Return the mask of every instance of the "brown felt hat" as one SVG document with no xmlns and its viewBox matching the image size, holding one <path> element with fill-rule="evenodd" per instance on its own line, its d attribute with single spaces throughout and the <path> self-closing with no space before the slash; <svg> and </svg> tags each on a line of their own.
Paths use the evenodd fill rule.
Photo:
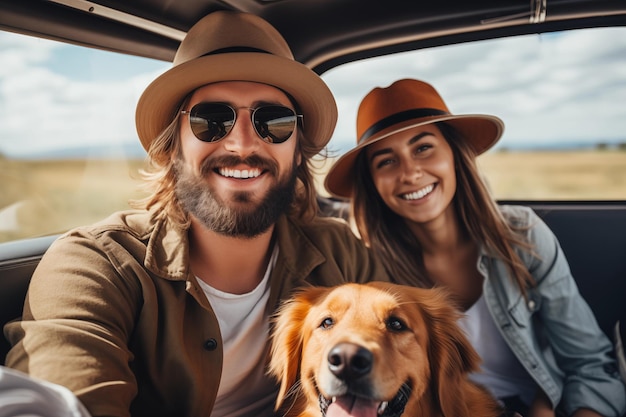
<svg viewBox="0 0 626 417">
<path fill-rule="evenodd" d="M 325 180 L 325 186 L 328 192 L 334 196 L 351 198 L 352 194 L 356 158 L 365 147 L 399 132 L 420 126 L 444 121 L 460 132 L 463 138 L 471 143 L 477 154 L 483 153 L 496 143 L 503 133 L 504 123 L 497 117 L 489 115 L 452 115 L 438 92 L 429 84 L 418 80 L 404 79 L 395 82 L 386 88 L 375 88 L 366 95 L 359 107 L 357 117 L 357 145 L 341 157 L 331 168 Z"/>
<path fill-rule="evenodd" d="M 279 32 L 265 20 L 253 14 L 219 10 L 208 15 L 196 23 L 185 36 L 175 56 L 172 67 L 153 81 L 144 91 L 138 102 L 136 112 L 136 128 L 143 147 L 148 150 L 151 143 L 176 116 L 176 111 L 187 94 L 200 87 L 211 83 L 227 81 L 245 81 L 262 83 L 279 88 L 291 96 L 303 115 L 303 128 L 306 140 L 318 151 L 325 147 L 332 135 L 337 121 L 337 110 L 334 98 L 328 87 L 320 77 L 309 68 L 295 60 L 288 44 Z"/>
</svg>

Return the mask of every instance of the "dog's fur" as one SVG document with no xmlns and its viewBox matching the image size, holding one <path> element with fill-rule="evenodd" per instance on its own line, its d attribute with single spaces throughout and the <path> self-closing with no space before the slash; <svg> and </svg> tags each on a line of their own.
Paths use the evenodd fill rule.
<svg viewBox="0 0 626 417">
<path fill-rule="evenodd" d="M 480 359 L 455 321 L 461 316 L 452 306 L 443 290 L 422 289 L 379 282 L 366 284 L 346 284 L 331 288 L 314 287 L 303 290 L 282 306 L 275 318 L 269 372 L 281 383 L 276 408 L 288 416 L 368 416 L 443 417 L 497 417 L 503 412 L 496 400 L 484 389 L 468 380 L 468 373 L 477 369 Z M 378 411 L 384 401 L 389 403 L 384 414 Z"/>
</svg>

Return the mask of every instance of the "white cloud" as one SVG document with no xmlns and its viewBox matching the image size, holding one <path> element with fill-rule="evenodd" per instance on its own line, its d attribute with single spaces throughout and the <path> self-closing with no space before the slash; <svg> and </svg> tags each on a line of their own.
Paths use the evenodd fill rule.
<svg viewBox="0 0 626 417">
<path fill-rule="evenodd" d="M 626 124 L 624 105 L 626 101 L 626 38 L 623 27 L 550 35 L 536 35 L 435 48 L 359 62 L 329 71 L 324 77 L 336 96 L 340 118 L 331 146 L 331 150 L 344 150 L 354 145 L 356 112 L 360 100 L 374 87 L 387 85 L 400 78 L 418 78 L 432 83 L 440 92 L 453 113 L 485 113 L 500 116 L 507 125 L 503 142 L 514 143 L 600 139 L 625 140 Z M 0 32 L 0 152 L 12 154 L 59 149 L 91 143 L 138 143 L 134 125 L 135 105 L 145 86 L 171 64 L 157 62 L 147 64 L 143 58 L 125 58 L 100 51 L 91 51 L 85 56 L 77 57 L 74 52 L 81 49 L 46 40 Z M 71 65 L 65 71 L 60 66 L 71 59 Z"/>
<path fill-rule="evenodd" d="M 492 40 L 474 44 L 463 44 L 431 49 L 347 65 L 331 71 L 324 77 L 336 95 L 341 119 L 331 143 L 332 148 L 344 150 L 354 145 L 356 112 L 360 100 L 374 87 L 388 85 L 399 78 L 417 78 L 431 83 L 441 94 L 452 112 L 457 114 L 484 113 L 500 116 L 507 125 L 502 144 L 582 141 L 611 139 L 626 141 L 626 64 L 626 39 L 624 27 L 546 35 L 532 35 L 516 38 Z"/>
<path fill-rule="evenodd" d="M 67 73 L 54 72 L 50 63 L 54 53 L 58 53 L 61 48 L 74 48 L 54 42 L 10 34 L 0 33 L 0 78 L 0 152 L 15 155 L 56 150 L 65 148 L 83 146 L 88 143 L 92 144 L 139 143 L 135 133 L 134 118 L 135 105 L 144 88 L 160 71 L 138 73 L 120 80 L 103 78 L 103 68 L 94 69 L 99 74 L 83 74 L 78 80 Z M 129 58 L 129 66 L 137 58 Z M 110 54 L 98 50 L 95 54 Z M 97 58 L 101 63 L 107 59 Z"/>
</svg>

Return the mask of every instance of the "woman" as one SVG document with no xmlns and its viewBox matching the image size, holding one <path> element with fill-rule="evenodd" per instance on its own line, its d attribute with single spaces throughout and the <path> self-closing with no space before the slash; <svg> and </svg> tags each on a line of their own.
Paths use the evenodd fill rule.
<svg viewBox="0 0 626 417">
<path fill-rule="evenodd" d="M 491 196 L 476 167 L 475 158 L 495 144 L 505 127 L 499 118 L 487 115 L 453 115 L 432 85 L 416 80 L 406 79 L 371 91 L 360 104 L 357 120 L 358 145 L 339 159 L 327 175 L 326 188 L 335 196 L 351 198 L 355 222 L 362 237 L 384 261 L 389 272 L 400 283 L 425 287 L 446 286 L 457 306 L 467 314 L 462 323 L 483 361 L 481 372 L 474 375 L 475 379 L 486 386 L 512 410 L 533 417 L 554 415 L 554 409 L 569 416 L 621 416 L 626 408 L 626 392 L 611 355 L 612 345 L 600 329 L 589 307 L 580 296 L 556 237 L 531 209 L 520 206 L 499 206 Z"/>
</svg>

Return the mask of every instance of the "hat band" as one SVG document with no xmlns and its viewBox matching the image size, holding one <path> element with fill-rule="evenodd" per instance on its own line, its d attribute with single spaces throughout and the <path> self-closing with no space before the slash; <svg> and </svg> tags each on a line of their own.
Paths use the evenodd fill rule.
<svg viewBox="0 0 626 417">
<path fill-rule="evenodd" d="M 251 47 L 241 46 L 235 46 L 231 47 L 226 47 L 211 51 L 201 56 L 206 56 L 220 54 L 225 53 L 248 52 L 264 53 L 269 54 L 270 52 L 260 49 Z"/>
<path fill-rule="evenodd" d="M 412 109 L 393 114 L 380 120 L 365 131 L 360 138 L 358 142 L 360 144 L 368 139 L 375 134 L 393 125 L 412 119 L 433 116 L 446 115 L 450 114 L 448 112 L 436 109 L 426 108 L 419 109 Z"/>
</svg>

